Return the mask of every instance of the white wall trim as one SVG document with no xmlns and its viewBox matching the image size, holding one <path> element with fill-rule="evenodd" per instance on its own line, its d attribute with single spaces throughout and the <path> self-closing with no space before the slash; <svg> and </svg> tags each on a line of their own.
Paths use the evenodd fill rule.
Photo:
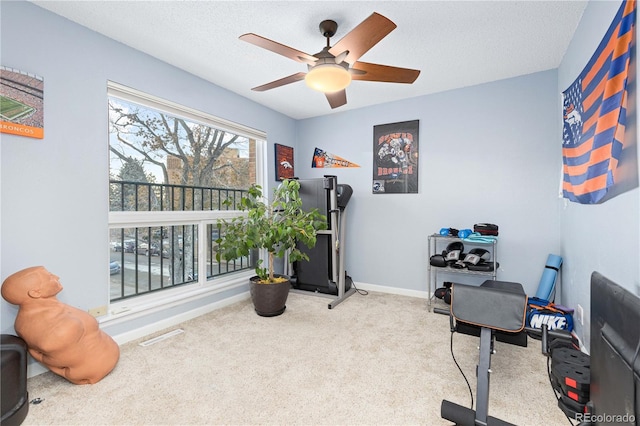
<svg viewBox="0 0 640 426">
<path fill-rule="evenodd" d="M 373 284 L 366 283 L 362 282 L 354 282 L 355 287 L 360 290 L 376 291 L 379 292 L 391 294 L 427 299 L 429 298 L 429 293 L 426 291 L 413 290 L 394 287 L 384 286 Z"/>
<path fill-rule="evenodd" d="M 28 363 L 27 368 L 27 378 L 29 378 L 45 373 L 49 371 L 49 369 L 45 367 L 41 364 L 32 359 L 32 362 Z"/>
<path fill-rule="evenodd" d="M 118 335 L 112 336 L 115 341 L 120 345 L 142 338 L 162 330 L 175 326 L 184 322 L 190 320 L 217 310 L 248 299 L 250 295 L 248 291 L 229 297 L 219 301 L 170 317 L 164 319 L 155 323 L 144 326 Z"/>
<path fill-rule="evenodd" d="M 172 307 L 178 306 L 229 290 L 248 285 L 248 279 L 255 272 L 251 271 L 246 271 L 237 274 L 233 277 L 215 285 L 195 286 L 191 289 L 179 288 L 169 289 L 142 297 L 129 299 L 111 304 L 107 315 L 97 318 L 101 328 L 109 327 L 115 325 L 162 311 Z"/>
</svg>

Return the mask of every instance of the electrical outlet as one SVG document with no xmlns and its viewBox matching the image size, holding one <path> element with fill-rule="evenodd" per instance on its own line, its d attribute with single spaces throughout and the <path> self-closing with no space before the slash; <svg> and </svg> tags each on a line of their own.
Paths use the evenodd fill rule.
<svg viewBox="0 0 640 426">
<path fill-rule="evenodd" d="M 102 306 L 94 308 L 88 310 L 88 313 L 92 315 L 93 317 L 97 317 L 101 316 L 106 315 L 107 311 L 107 306 L 105 305 L 106 306 Z"/>
<path fill-rule="evenodd" d="M 577 318 L 581 325 L 584 325 L 583 311 L 583 307 L 579 304 L 578 303 L 576 310 L 576 314 Z"/>
</svg>

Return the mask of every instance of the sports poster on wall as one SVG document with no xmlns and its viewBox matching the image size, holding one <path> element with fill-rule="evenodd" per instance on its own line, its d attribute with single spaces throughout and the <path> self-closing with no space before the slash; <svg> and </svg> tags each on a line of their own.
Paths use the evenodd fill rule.
<svg viewBox="0 0 640 426">
<path fill-rule="evenodd" d="M 278 144 L 274 144 L 275 150 L 275 162 L 276 180 L 281 181 L 285 179 L 289 179 L 294 177 L 294 151 L 292 147 L 287 146 Z"/>
<path fill-rule="evenodd" d="M 374 126 L 373 155 L 373 183 L 372 190 L 374 194 L 395 193 L 418 193 L 418 154 L 419 142 L 418 138 L 419 120 L 408 121 Z"/>
<path fill-rule="evenodd" d="M 312 168 L 359 168 L 360 166 L 334 154 L 328 152 L 323 150 L 316 147 L 313 154 L 312 163 Z"/>
<path fill-rule="evenodd" d="M 44 125 L 43 102 L 44 85 L 42 77 L 0 65 L 0 132 L 41 139 L 44 137 Z"/>
</svg>

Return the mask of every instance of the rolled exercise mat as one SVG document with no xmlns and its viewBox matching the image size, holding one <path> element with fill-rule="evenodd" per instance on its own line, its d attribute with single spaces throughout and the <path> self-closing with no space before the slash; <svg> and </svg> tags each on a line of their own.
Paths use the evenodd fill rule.
<svg viewBox="0 0 640 426">
<path fill-rule="evenodd" d="M 559 269 L 562 263 L 562 257 L 553 254 L 549 254 L 535 297 L 549 301 L 555 286 Z"/>
</svg>

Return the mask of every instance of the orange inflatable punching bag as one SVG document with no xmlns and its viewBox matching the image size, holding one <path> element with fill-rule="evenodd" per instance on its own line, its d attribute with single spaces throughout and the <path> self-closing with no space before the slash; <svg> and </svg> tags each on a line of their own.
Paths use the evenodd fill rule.
<svg viewBox="0 0 640 426">
<path fill-rule="evenodd" d="M 55 373 L 75 384 L 92 384 L 99 381 L 112 371 L 118 361 L 120 352 L 118 344 L 107 334 L 99 328 L 97 320 L 86 312 L 60 302 L 55 296 L 63 289 L 58 277 L 41 266 L 37 266 L 24 269 L 11 275 L 3 282 L 1 290 L 2 297 L 8 302 L 20 306 L 14 326 L 16 332 L 27 344 L 28 350 L 32 357 Z"/>
</svg>

